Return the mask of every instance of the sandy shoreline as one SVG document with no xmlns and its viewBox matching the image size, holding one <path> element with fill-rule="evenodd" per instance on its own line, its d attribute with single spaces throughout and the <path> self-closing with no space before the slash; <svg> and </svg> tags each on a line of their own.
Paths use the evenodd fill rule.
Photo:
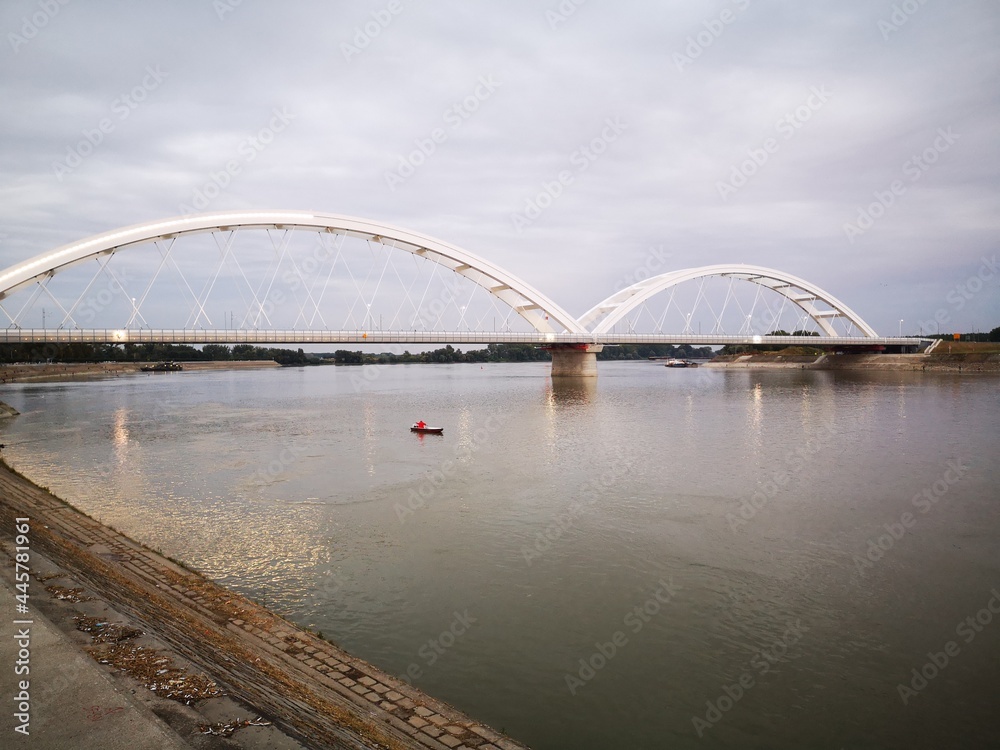
<svg viewBox="0 0 1000 750">
<path fill-rule="evenodd" d="M 0 365 L 0 384 L 23 382 L 55 382 L 110 378 L 139 373 L 142 367 L 154 363 L 140 362 L 107 362 L 103 363 L 28 364 Z M 251 360 L 249 361 L 192 361 L 180 363 L 186 371 L 265 369 L 281 366 L 272 360 Z"/>
<path fill-rule="evenodd" d="M 223 687 L 228 695 L 273 722 L 283 732 L 309 748 L 403 748 L 519 750 L 525 747 L 424 693 L 276 615 L 261 606 L 210 581 L 91 519 L 0 463 L 0 536 L 9 548 L 15 516 L 31 518 L 31 548 L 86 594 L 100 599 Z M 32 584 L 32 597 L 45 597 L 42 580 Z"/>
<path fill-rule="evenodd" d="M 933 353 L 929 354 L 856 354 L 809 356 L 784 356 L 776 354 L 753 354 L 720 356 L 702 366 L 713 368 L 744 369 L 791 369 L 824 370 L 891 371 L 968 372 L 1000 373 L 1000 354 L 992 353 Z"/>
</svg>

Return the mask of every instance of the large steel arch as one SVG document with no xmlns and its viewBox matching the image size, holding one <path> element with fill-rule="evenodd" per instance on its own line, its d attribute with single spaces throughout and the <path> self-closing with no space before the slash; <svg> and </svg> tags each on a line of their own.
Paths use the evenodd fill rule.
<svg viewBox="0 0 1000 750">
<path fill-rule="evenodd" d="M 784 272 L 763 267 L 743 264 L 719 264 L 670 272 L 643 280 L 612 295 L 586 312 L 579 320 L 580 324 L 595 334 L 607 333 L 630 312 L 658 293 L 685 282 L 712 276 L 735 278 L 757 284 L 780 293 L 814 319 L 828 336 L 836 337 L 840 335 L 831 324 L 831 318 L 845 318 L 868 338 L 877 338 L 878 334 L 853 311 L 834 296 L 807 281 Z M 830 310 L 819 310 L 815 302 L 823 302 Z"/>
<path fill-rule="evenodd" d="M 558 333 L 561 329 L 571 333 L 587 333 L 577 320 L 558 305 L 521 279 L 480 257 L 458 247 L 416 232 L 361 218 L 303 211 L 266 210 L 199 214 L 140 224 L 97 235 L 62 246 L 0 271 L 0 301 L 17 290 L 83 261 L 162 239 L 172 239 L 182 235 L 249 228 L 266 229 L 300 229 L 344 234 L 383 244 L 431 260 L 469 279 L 509 306 L 541 333 Z"/>
</svg>

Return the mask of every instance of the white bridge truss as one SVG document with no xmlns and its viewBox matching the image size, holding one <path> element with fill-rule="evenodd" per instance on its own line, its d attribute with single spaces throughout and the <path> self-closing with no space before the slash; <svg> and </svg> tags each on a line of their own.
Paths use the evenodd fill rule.
<svg viewBox="0 0 1000 750">
<path fill-rule="evenodd" d="M 640 308 L 657 295 L 669 292 L 665 314 L 675 302 L 674 291 L 686 282 L 697 282 L 696 305 L 703 302 L 710 314 L 711 334 L 724 333 L 724 318 L 731 303 L 739 308 L 740 332 L 753 336 L 753 321 L 762 315 L 770 324 L 781 318 L 785 303 L 789 302 L 803 312 L 799 320 L 803 324 L 810 318 L 828 338 L 845 335 L 834 328 L 833 322 L 839 320 L 847 323 L 847 332 L 873 339 L 879 335 L 847 306 L 832 295 L 807 281 L 777 270 L 744 264 L 719 264 L 670 272 L 640 281 L 612 295 L 586 312 L 579 320 L 587 329 L 599 334 L 609 333 L 633 311 Z M 759 292 L 764 289 L 776 292 L 783 308 L 776 311 L 765 305 L 765 311 L 758 310 L 762 295 L 756 293 L 747 309 L 735 294 L 737 280 L 756 284 Z M 705 281 L 715 278 L 729 280 L 724 298 L 715 297 L 715 306 L 705 293 Z M 686 317 L 682 333 L 690 334 L 690 316 Z M 743 315 L 746 310 L 747 325 L 743 325 Z M 683 315 L 683 310 L 678 303 L 677 308 Z"/>
<path fill-rule="evenodd" d="M 136 225 L 73 242 L 0 271 L 0 342 L 322 343 L 475 344 L 494 343 L 751 343 L 784 327 L 796 335 L 767 337 L 766 343 L 834 343 L 843 345 L 914 344 L 914 339 L 884 339 L 838 299 L 805 280 L 772 269 L 743 265 L 718 265 L 676 271 L 645 279 L 608 297 L 578 319 L 523 280 L 483 258 L 455 246 L 415 232 L 360 218 L 300 211 L 239 211 L 195 215 Z"/>
</svg>

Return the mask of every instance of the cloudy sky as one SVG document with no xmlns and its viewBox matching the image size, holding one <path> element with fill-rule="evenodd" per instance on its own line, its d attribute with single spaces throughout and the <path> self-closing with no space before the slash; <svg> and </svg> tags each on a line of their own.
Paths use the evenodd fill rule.
<svg viewBox="0 0 1000 750">
<path fill-rule="evenodd" d="M 497 262 L 579 315 L 653 258 L 658 271 L 731 261 L 771 266 L 808 279 L 843 299 L 882 333 L 916 332 L 920 322 L 944 315 L 946 331 L 1000 326 L 998 151 L 1000 128 L 1000 4 L 992 0 L 866 0 L 670 2 L 589 0 L 419 3 L 408 0 L 342 3 L 187 0 L 141 3 L 110 0 L 5 0 L 0 7 L 0 192 L 0 267 L 93 233 L 190 211 L 262 208 L 308 209 L 372 218 L 439 237 Z"/>
</svg>

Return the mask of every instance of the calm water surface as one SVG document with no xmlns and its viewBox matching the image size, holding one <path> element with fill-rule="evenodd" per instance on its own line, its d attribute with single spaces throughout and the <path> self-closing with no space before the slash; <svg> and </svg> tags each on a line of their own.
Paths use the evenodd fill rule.
<svg viewBox="0 0 1000 750">
<path fill-rule="evenodd" d="M 545 364 L 410 366 L 157 374 L 86 383 L 6 386 L 0 396 L 23 413 L 0 428 L 10 463 L 98 519 L 311 627 L 358 655 L 538 748 L 759 748 L 1000 747 L 1000 380 L 958 375 L 673 370 L 644 363 L 602 363 L 597 383 L 552 384 Z M 443 437 L 411 435 L 407 426 L 421 417 L 446 429 Z"/>
</svg>

